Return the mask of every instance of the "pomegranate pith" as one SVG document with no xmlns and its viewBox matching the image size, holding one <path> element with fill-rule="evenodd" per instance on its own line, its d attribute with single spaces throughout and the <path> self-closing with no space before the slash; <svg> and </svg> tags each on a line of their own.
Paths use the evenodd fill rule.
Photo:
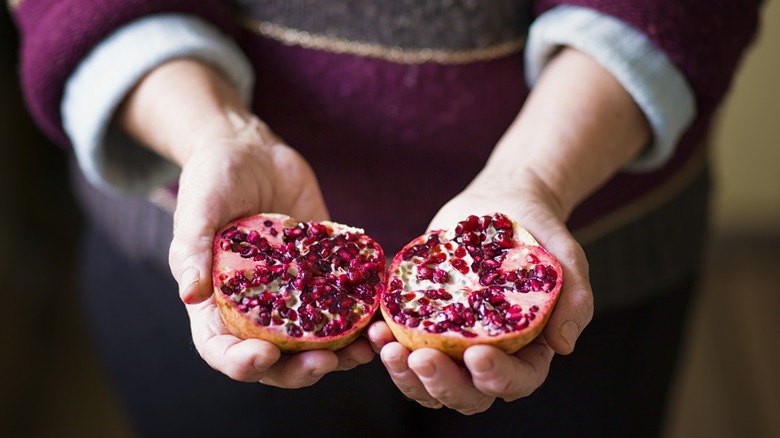
<svg viewBox="0 0 780 438">
<path fill-rule="evenodd" d="M 361 229 L 332 222 L 300 222 L 285 215 L 263 214 L 232 222 L 219 230 L 214 243 L 213 276 L 215 299 L 228 329 L 237 337 L 265 339 L 274 343 L 285 353 L 316 349 L 338 350 L 355 339 L 377 311 L 385 277 L 385 257 L 381 247 Z"/>
<path fill-rule="evenodd" d="M 534 339 L 542 330 L 559 295 L 563 279 L 560 264 L 524 229 L 504 214 L 495 213 L 480 217 L 472 215 L 456 224 L 452 230 L 431 231 L 410 242 L 393 259 L 388 274 L 387 287 L 381 301 L 382 312 L 396 339 L 410 349 L 426 347 L 436 348 L 457 359 L 461 359 L 466 348 L 477 343 L 494 345 L 510 354 L 515 352 Z"/>
</svg>

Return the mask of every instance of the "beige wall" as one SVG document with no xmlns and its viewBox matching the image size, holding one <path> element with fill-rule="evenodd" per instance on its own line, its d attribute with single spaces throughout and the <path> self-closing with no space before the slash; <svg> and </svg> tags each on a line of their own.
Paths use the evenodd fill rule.
<svg viewBox="0 0 780 438">
<path fill-rule="evenodd" d="M 761 32 L 758 39 L 747 56 L 731 91 L 717 131 L 716 144 L 716 174 L 719 180 L 715 204 L 715 215 L 716 225 L 719 231 L 758 234 L 769 233 L 780 234 L 780 2 L 771 0 L 765 3 Z"/>
<path fill-rule="evenodd" d="M 765 5 L 761 35 L 746 58 L 728 100 L 717 131 L 715 157 L 718 186 L 715 202 L 715 234 L 709 245 L 700 291 L 683 353 L 683 366 L 679 373 L 670 409 L 665 438 L 683 438 L 780 437 L 780 348 L 780 286 L 780 254 L 777 250 L 780 245 L 780 82 L 780 2 L 770 0 Z"/>
</svg>

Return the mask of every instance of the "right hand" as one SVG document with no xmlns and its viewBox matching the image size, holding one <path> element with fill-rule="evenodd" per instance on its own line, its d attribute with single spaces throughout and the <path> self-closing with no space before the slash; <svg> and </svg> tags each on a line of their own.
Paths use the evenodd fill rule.
<svg viewBox="0 0 780 438">
<path fill-rule="evenodd" d="M 236 380 L 261 383 L 286 388 L 296 388 L 312 385 L 328 372 L 349 369 L 372 360 L 375 355 L 366 339 L 361 338 L 336 353 L 322 350 L 285 355 L 273 344 L 259 339 L 242 340 L 230 334 L 221 317 L 212 295 L 212 246 L 216 231 L 231 220 L 259 213 L 284 213 L 302 220 L 325 220 L 329 216 L 316 177 L 303 157 L 276 137 L 265 124 L 249 112 L 233 88 L 215 70 L 199 62 L 185 59 L 168 62 L 147 75 L 128 97 L 119 114 L 119 121 L 128 133 L 151 149 L 179 164 L 182 168 L 169 257 L 171 271 L 179 286 L 179 293 L 190 318 L 193 341 L 200 355 L 210 366 Z"/>
<path fill-rule="evenodd" d="M 283 356 L 275 345 L 258 339 L 242 340 L 230 334 L 222 320 L 212 294 L 211 265 L 213 239 L 218 229 L 231 220 L 260 212 L 281 212 L 303 220 L 326 220 L 328 215 L 317 181 L 310 167 L 298 153 L 271 134 L 267 127 L 256 119 L 251 119 L 249 125 L 231 139 L 202 139 L 183 167 L 176 211 L 174 215 L 174 236 L 170 251 L 170 267 L 180 286 L 180 294 L 189 314 L 194 345 L 207 364 L 236 380 L 260 382 L 274 386 L 289 388 L 309 386 L 331 371 L 348 369 L 371 360 L 374 355 L 366 340 L 362 338 L 336 353 L 328 351 L 313 351 Z"/>
</svg>

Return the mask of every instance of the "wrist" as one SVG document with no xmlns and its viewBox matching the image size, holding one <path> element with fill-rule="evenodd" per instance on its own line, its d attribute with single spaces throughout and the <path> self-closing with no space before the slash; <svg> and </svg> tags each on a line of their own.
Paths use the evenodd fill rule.
<svg viewBox="0 0 780 438">
<path fill-rule="evenodd" d="M 563 224 L 573 210 L 574 206 L 567 202 L 566 198 L 557 192 L 546 183 L 540 174 L 530 167 L 522 165 L 512 167 L 494 162 L 489 162 L 465 190 L 477 198 L 501 198 L 509 200 L 519 206 L 518 210 L 536 213 L 541 208 Z"/>
<path fill-rule="evenodd" d="M 559 218 L 566 219 L 573 209 L 635 157 L 648 142 L 651 136 L 647 120 L 633 99 L 611 74 L 590 57 L 571 48 L 564 48 L 548 65 L 526 101 L 520 113 L 495 148 L 482 173 L 503 180 L 503 184 L 515 185 L 550 200 Z"/>
<path fill-rule="evenodd" d="M 223 139 L 233 137 L 243 132 L 250 131 L 255 119 L 239 95 L 238 91 L 217 71 L 205 63 L 191 59 L 177 59 L 162 64 L 144 77 L 124 101 L 117 113 L 117 122 L 128 134 L 143 145 L 181 166 L 186 162 L 197 147 L 205 146 L 209 139 Z"/>
</svg>

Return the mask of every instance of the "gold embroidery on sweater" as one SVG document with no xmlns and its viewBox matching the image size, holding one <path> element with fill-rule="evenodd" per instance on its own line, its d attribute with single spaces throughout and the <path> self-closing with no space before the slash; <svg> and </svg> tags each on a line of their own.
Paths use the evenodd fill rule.
<svg viewBox="0 0 780 438">
<path fill-rule="evenodd" d="M 572 231 L 573 235 L 580 244 L 586 244 L 590 243 L 630 222 L 637 220 L 670 200 L 681 192 L 698 178 L 706 168 L 705 147 L 700 146 L 686 164 L 664 183 L 644 195 L 587 225 Z"/>
<path fill-rule="evenodd" d="M 243 17 L 242 22 L 245 27 L 258 35 L 290 45 L 337 54 L 346 54 L 364 57 L 381 59 L 402 64 L 419 64 L 428 62 L 442 64 L 464 64 L 498 59 L 521 51 L 525 44 L 525 37 L 483 48 L 463 50 L 423 49 L 396 47 L 350 40 L 314 34 L 255 19 L 251 17 Z"/>
</svg>

